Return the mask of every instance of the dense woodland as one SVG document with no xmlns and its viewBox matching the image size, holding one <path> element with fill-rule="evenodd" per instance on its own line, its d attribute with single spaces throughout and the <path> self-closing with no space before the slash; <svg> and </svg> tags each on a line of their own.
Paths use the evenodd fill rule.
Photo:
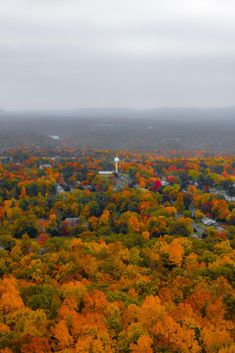
<svg viewBox="0 0 235 353">
<path fill-rule="evenodd" d="M 12 148 L 2 153 L 0 166 L 0 353 L 158 353 L 234 353 L 235 286 L 235 157 L 228 155 L 209 156 L 199 151 L 192 157 L 179 157 L 174 150 L 166 157 L 154 153 L 122 152 L 117 153 L 120 159 L 120 173 L 106 176 L 98 174 L 103 170 L 113 170 L 114 152 L 71 148 L 57 149 L 16 149 Z"/>
</svg>

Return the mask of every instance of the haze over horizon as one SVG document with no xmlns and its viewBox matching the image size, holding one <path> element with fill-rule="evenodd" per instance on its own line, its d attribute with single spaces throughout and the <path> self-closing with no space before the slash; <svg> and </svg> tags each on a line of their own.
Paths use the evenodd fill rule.
<svg viewBox="0 0 235 353">
<path fill-rule="evenodd" d="M 67 114 L 86 113 L 86 114 L 91 113 L 98 114 L 96 113 L 104 112 L 108 113 L 109 112 L 123 113 L 127 112 L 140 113 L 149 113 L 153 112 L 157 113 L 166 112 L 172 112 L 173 115 L 175 111 L 176 112 L 185 112 L 189 111 L 194 112 L 211 112 L 215 111 L 220 112 L 230 111 L 235 112 L 235 105 L 228 106 L 213 106 L 209 107 L 205 106 L 206 107 L 198 106 L 162 106 L 147 108 L 128 107 L 128 106 L 124 107 L 122 106 L 118 107 L 114 106 L 106 106 L 98 107 L 90 106 L 70 108 L 69 107 L 60 109 L 58 109 L 51 107 L 47 109 L 34 109 L 30 108 L 22 109 L 4 109 L 4 107 L 0 107 L 0 114 L 11 114 L 15 115 L 16 114 L 44 113 L 49 115 L 54 113 L 63 114 L 63 113 Z"/>
<path fill-rule="evenodd" d="M 185 107 L 214 108 L 235 106 L 235 3 L 231 0 L 166 0 L 162 1 L 150 0 L 146 1 L 140 0 L 101 0 L 97 2 L 90 0 L 53 0 L 49 2 L 44 0 L 0 0 L 0 108 L 8 111 L 15 110 L 70 110 L 84 108 L 128 108 L 145 109 Z"/>
</svg>

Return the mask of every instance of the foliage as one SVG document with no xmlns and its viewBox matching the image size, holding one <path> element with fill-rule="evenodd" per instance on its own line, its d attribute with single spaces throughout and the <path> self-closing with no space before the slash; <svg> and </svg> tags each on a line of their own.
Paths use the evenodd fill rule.
<svg viewBox="0 0 235 353">
<path fill-rule="evenodd" d="M 112 353 L 157 353 L 161 352 L 184 353 L 230 353 L 234 352 L 235 264 L 234 248 L 235 230 L 235 203 L 232 197 L 235 180 L 235 161 L 233 156 L 216 156 L 172 157 L 157 156 L 152 153 L 141 154 L 123 151 L 119 153 L 121 175 L 100 176 L 97 171 L 109 165 L 114 152 L 83 150 L 76 159 L 71 157 L 75 150 L 61 150 L 59 159 L 50 159 L 48 150 L 31 153 L 25 149 L 8 151 L 8 160 L 0 165 L 0 353 Z"/>
</svg>

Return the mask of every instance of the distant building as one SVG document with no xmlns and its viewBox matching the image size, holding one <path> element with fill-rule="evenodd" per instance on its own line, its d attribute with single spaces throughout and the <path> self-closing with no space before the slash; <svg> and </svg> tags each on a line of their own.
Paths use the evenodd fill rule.
<svg viewBox="0 0 235 353">
<path fill-rule="evenodd" d="M 64 157 L 58 156 L 55 156 L 51 157 L 46 157 L 52 161 L 57 162 L 61 161 L 63 158 Z"/>
<path fill-rule="evenodd" d="M 210 187 L 210 192 L 213 193 L 218 196 L 223 197 L 226 201 L 231 202 L 235 201 L 235 196 L 229 195 L 227 191 L 221 189 L 211 188 Z M 233 185 L 234 187 L 234 184 Z"/>
<path fill-rule="evenodd" d="M 60 186 L 62 185 L 57 184 L 56 186 L 56 190 L 57 194 L 61 194 L 62 193 L 66 191 Z"/>
<path fill-rule="evenodd" d="M 225 195 L 225 199 L 229 202 L 231 202 L 235 201 L 235 196 L 231 196 Z"/>
<path fill-rule="evenodd" d="M 42 164 L 42 166 L 41 164 L 39 168 L 42 169 L 52 168 L 52 165 L 50 164 Z"/>
<path fill-rule="evenodd" d="M 85 185 L 81 186 L 82 191 L 83 190 L 87 190 L 92 191 L 93 187 L 92 185 Z"/>
<path fill-rule="evenodd" d="M 104 176 L 108 176 L 113 174 L 113 172 L 111 171 L 98 171 L 98 174 Z"/>
<path fill-rule="evenodd" d="M 216 224 L 216 229 L 219 231 L 223 232 L 225 229 L 221 226 L 218 224 Z"/>
<path fill-rule="evenodd" d="M 166 186 L 169 185 L 169 181 L 168 183 L 165 179 L 161 179 L 161 182 L 162 186 Z"/>
<path fill-rule="evenodd" d="M 201 219 L 202 223 L 207 226 L 211 226 L 216 224 L 216 221 L 212 219 L 205 217 Z"/>
<path fill-rule="evenodd" d="M 71 226 L 76 226 L 77 225 L 79 221 L 79 217 L 69 217 L 71 218 L 66 218 L 65 221 L 66 222 Z"/>
</svg>

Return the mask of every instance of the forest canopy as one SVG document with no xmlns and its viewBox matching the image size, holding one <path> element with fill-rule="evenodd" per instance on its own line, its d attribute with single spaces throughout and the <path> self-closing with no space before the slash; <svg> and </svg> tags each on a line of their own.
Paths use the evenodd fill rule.
<svg viewBox="0 0 235 353">
<path fill-rule="evenodd" d="M 208 156 L 201 152 L 192 157 L 179 157 L 174 150 L 168 157 L 152 153 L 119 151 L 119 173 L 106 174 L 101 171 L 114 171 L 113 151 L 62 149 L 30 150 L 26 148 L 16 149 L 12 148 L 1 157 L 0 168 L 0 353 L 109 353 L 113 352 L 122 353 L 231 353 L 235 350 L 234 339 L 235 299 L 234 295 L 235 275 L 235 158 L 228 155 Z"/>
</svg>

